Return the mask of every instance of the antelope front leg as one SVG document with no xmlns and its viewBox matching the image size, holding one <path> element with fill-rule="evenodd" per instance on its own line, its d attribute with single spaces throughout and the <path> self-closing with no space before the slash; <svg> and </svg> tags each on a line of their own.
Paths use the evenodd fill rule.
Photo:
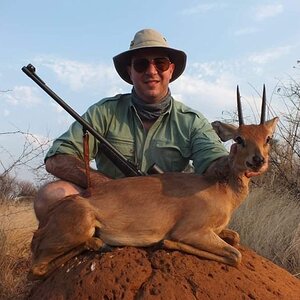
<svg viewBox="0 0 300 300">
<path fill-rule="evenodd" d="M 235 246 L 239 245 L 240 241 L 240 237 L 238 233 L 237 232 L 226 228 L 227 229 L 223 229 L 219 235 L 219 237 L 225 241 L 229 244 L 233 246 Z"/>
<path fill-rule="evenodd" d="M 206 233 L 190 234 L 180 241 L 168 240 L 163 240 L 163 247 L 174 250 L 178 250 L 182 251 L 204 258 L 224 263 L 229 265 L 236 266 L 240 263 L 241 259 L 241 253 L 235 248 L 228 244 L 223 240 L 216 234 L 211 231 Z"/>
</svg>

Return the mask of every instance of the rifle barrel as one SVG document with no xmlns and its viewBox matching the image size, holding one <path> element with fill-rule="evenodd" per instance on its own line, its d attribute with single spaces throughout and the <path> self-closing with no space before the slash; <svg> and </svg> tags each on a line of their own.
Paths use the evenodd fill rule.
<svg viewBox="0 0 300 300">
<path fill-rule="evenodd" d="M 38 85 L 51 97 L 61 106 L 76 120 L 99 141 L 102 143 L 103 149 L 106 156 L 123 172 L 125 176 L 141 176 L 146 175 L 142 171 L 138 169 L 135 165 L 128 160 L 114 147 L 104 138 L 85 120 L 71 107 L 46 85 L 46 84 L 35 72 L 35 67 L 31 64 L 26 65 L 21 70 L 29 77 Z"/>
</svg>

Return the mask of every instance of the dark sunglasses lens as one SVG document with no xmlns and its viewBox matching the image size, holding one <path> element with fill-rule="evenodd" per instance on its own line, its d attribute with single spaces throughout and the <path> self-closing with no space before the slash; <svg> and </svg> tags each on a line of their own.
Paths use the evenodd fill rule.
<svg viewBox="0 0 300 300">
<path fill-rule="evenodd" d="M 147 59 L 143 58 L 140 59 L 137 59 L 133 61 L 133 66 L 135 70 L 135 71 L 140 73 L 145 71 L 145 69 L 146 71 L 149 65 L 149 61 Z"/>
<path fill-rule="evenodd" d="M 156 58 L 155 60 L 154 58 L 154 63 L 156 68 L 161 71 L 165 71 L 169 69 L 170 63 L 169 59 L 165 58 Z"/>
<path fill-rule="evenodd" d="M 144 58 L 140 58 L 142 59 L 137 59 L 133 61 L 133 66 L 136 72 L 137 72 L 141 73 L 146 71 L 149 66 L 150 62 L 151 63 L 148 59 Z M 168 70 L 169 66 L 170 66 L 170 62 L 168 58 L 155 58 L 154 60 L 153 58 L 153 63 L 156 69 L 160 71 L 164 71 Z"/>
</svg>

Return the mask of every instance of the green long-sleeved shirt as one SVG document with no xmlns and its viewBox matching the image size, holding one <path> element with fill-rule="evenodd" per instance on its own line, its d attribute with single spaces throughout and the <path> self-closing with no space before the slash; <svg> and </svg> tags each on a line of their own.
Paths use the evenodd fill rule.
<svg viewBox="0 0 300 300">
<path fill-rule="evenodd" d="M 83 116 L 91 125 L 128 159 L 137 165 L 144 173 L 154 163 L 166 172 L 179 172 L 184 170 L 191 159 L 196 173 L 202 174 L 211 162 L 220 157 L 228 154 L 209 122 L 203 115 L 189 108 L 182 103 L 172 99 L 170 109 L 158 118 L 148 131 L 144 130 L 142 123 L 131 101 L 131 94 L 121 94 L 110 98 L 106 98 L 91 106 Z M 56 139 L 47 154 L 45 159 L 56 154 L 68 154 L 83 158 L 82 126 L 76 121 L 70 126 L 69 130 Z M 90 160 L 95 159 L 97 169 L 108 176 L 115 178 L 125 176 L 100 151 L 99 142 L 90 134 L 89 144 L 90 152 Z"/>
</svg>

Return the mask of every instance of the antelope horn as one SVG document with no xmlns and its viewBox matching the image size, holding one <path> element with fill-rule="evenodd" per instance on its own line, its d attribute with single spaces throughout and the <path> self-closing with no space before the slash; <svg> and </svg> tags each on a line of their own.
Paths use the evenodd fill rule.
<svg viewBox="0 0 300 300">
<path fill-rule="evenodd" d="M 239 90 L 239 86 L 237 84 L 237 103 L 238 115 L 239 125 L 243 125 L 244 124 L 242 110 L 241 103 L 241 99 Z"/>
<path fill-rule="evenodd" d="M 265 85 L 264 83 L 263 88 L 262 104 L 261 111 L 261 119 L 260 124 L 264 124 L 265 122 L 266 105 L 266 94 Z"/>
</svg>

